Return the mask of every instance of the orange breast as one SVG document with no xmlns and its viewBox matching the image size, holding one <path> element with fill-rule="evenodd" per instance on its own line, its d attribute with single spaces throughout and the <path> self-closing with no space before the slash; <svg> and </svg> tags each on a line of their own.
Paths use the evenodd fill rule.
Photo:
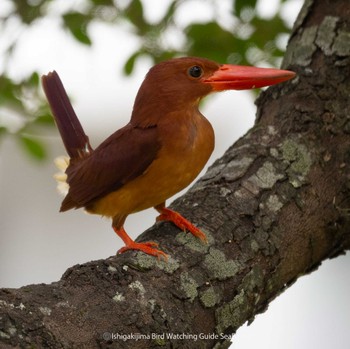
<svg viewBox="0 0 350 349">
<path fill-rule="evenodd" d="M 95 202 L 88 210 L 90 213 L 94 213 L 110 217 L 125 215 L 158 205 L 184 188 L 191 183 L 203 168 L 210 156 L 214 148 L 214 135 L 212 127 L 208 121 L 198 111 L 195 113 L 186 113 L 170 115 L 163 122 L 158 125 L 162 147 L 159 152 L 157 157 L 142 175 L 124 185 L 124 186 L 116 191 L 109 194 Z"/>
</svg>

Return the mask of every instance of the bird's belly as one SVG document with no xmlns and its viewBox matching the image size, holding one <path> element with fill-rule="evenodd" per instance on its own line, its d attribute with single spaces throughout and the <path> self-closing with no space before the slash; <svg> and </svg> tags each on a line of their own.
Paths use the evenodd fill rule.
<svg viewBox="0 0 350 349">
<path fill-rule="evenodd" d="M 157 205 L 163 202 L 184 188 L 192 182 L 202 169 L 209 157 L 200 161 L 193 162 L 196 159 L 188 159 L 185 163 L 183 158 L 180 162 L 174 159 L 173 161 L 165 161 L 161 159 L 155 160 L 145 173 L 137 178 L 131 181 L 118 190 L 107 195 L 94 203 L 88 210 L 89 212 L 111 217 L 118 215 L 126 215 L 146 209 Z"/>
<path fill-rule="evenodd" d="M 209 140 L 205 138 L 198 138 L 194 144 L 187 148 L 183 148 L 180 152 L 175 149 L 164 148 L 160 150 L 158 156 L 149 167 L 142 175 L 127 183 L 117 191 L 113 192 L 98 200 L 94 204 L 88 208 L 89 212 L 111 217 L 127 215 L 136 212 L 155 206 L 163 202 L 190 184 L 196 177 L 202 169 L 211 155 L 214 145 L 214 139 Z"/>
</svg>

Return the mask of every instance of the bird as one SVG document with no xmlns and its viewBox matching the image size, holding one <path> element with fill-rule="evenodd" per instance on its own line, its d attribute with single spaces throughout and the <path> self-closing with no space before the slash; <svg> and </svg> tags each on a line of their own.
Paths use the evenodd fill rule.
<svg viewBox="0 0 350 349">
<path fill-rule="evenodd" d="M 199 104 L 202 99 L 213 92 L 232 90 L 254 89 L 279 83 L 293 78 L 296 74 L 289 70 L 222 64 L 201 57 L 180 57 L 161 62 L 153 66 L 146 75 L 137 93 L 129 122 L 123 127 L 113 133 L 94 150 L 74 111 L 59 75 L 54 71 L 42 76 L 42 85 L 69 158 L 58 162 L 65 172 L 59 179 L 64 182 L 68 191 L 60 207 L 61 212 L 73 209 L 83 208 L 89 213 L 112 218 L 112 228 L 125 244 L 117 253 L 122 253 L 129 250 L 137 250 L 167 261 L 168 255 L 160 249 L 156 242 L 136 242 L 127 233 L 124 228 L 125 219 L 131 214 L 153 207 L 158 211 L 157 221 L 171 221 L 179 228 L 206 242 L 206 235 L 198 228 L 177 212 L 166 207 L 166 200 L 189 185 L 196 177 L 206 164 L 214 148 L 214 132 L 210 123 L 199 110 Z"/>
</svg>

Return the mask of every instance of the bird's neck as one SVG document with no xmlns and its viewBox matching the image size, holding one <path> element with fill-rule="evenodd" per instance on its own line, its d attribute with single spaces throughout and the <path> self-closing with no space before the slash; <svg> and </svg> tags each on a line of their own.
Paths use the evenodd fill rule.
<svg viewBox="0 0 350 349">
<path fill-rule="evenodd" d="M 175 114 L 180 115 L 186 115 L 190 114 L 195 115 L 199 113 L 198 107 L 198 103 L 191 103 L 193 104 L 186 103 L 182 103 L 178 100 L 173 98 L 150 98 L 146 101 L 141 101 L 144 103 L 135 103 L 132 114 L 130 122 L 134 126 L 146 128 L 147 127 L 151 127 L 157 125 L 160 121 L 168 118 Z"/>
<path fill-rule="evenodd" d="M 189 94 L 180 93 L 170 85 L 160 84 L 152 88 L 143 82 L 136 97 L 130 122 L 134 125 L 140 127 L 148 127 L 157 125 L 160 120 L 166 118 L 168 114 L 178 113 L 181 114 L 192 112 L 195 114 L 199 113 L 198 108 L 199 100 L 191 100 L 188 95 Z"/>
</svg>

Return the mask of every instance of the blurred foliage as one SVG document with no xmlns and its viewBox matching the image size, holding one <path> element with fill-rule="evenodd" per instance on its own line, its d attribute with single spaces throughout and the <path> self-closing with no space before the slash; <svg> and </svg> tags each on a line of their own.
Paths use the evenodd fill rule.
<svg viewBox="0 0 350 349">
<path fill-rule="evenodd" d="M 7 15 L 0 18 L 0 29 L 5 27 L 12 18 L 18 19 L 24 29 L 50 14 L 50 10 L 58 1 L 72 3 L 60 14 L 62 27 L 72 35 L 81 45 L 92 45 L 92 40 L 89 34 L 89 26 L 94 20 L 115 25 L 126 24 L 132 34 L 140 38 L 140 46 L 125 62 L 124 73 L 128 75 L 132 74 L 136 61 L 142 56 L 151 57 L 154 63 L 180 55 L 202 56 L 221 62 L 236 64 L 266 64 L 276 67 L 284 52 L 278 43 L 282 34 L 288 34 L 291 28 L 282 20 L 281 13 L 283 3 L 294 0 L 279 0 L 274 17 L 266 19 L 259 15 L 257 0 L 204 0 L 203 4 L 212 8 L 212 19 L 205 21 L 195 21 L 184 25 L 179 24 L 178 19 L 184 6 L 193 0 L 177 0 L 167 1 L 168 5 L 162 17 L 155 23 L 146 17 L 145 6 L 154 6 L 154 2 L 147 4 L 147 0 L 85 0 L 68 2 L 63 0 L 7 0 L 11 7 Z M 7 74 L 5 63 L 0 79 L 0 139 L 7 134 L 11 134 L 18 138 L 19 142 L 29 154 L 38 159 L 44 159 L 46 155 L 46 148 L 41 139 L 42 126 L 52 126 L 53 122 L 46 103 L 41 93 L 38 74 L 34 72 L 28 77 L 20 81 L 13 81 Z M 20 125 L 15 130 L 1 124 L 2 116 L 9 113 L 21 120 Z M 6 62 L 16 48 L 17 42 L 15 38 L 8 46 L 3 54 L 2 60 Z M 224 2 L 230 8 L 224 21 L 218 14 L 217 7 Z M 178 36 L 180 44 L 167 39 L 170 34 Z M 195 3 L 199 6 L 199 0 Z"/>
</svg>

